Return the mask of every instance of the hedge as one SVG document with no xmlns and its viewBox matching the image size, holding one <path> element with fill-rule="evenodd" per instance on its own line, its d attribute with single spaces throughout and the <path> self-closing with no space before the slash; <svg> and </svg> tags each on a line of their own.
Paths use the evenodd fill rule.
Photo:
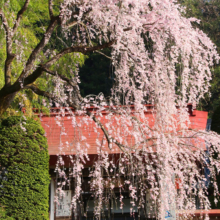
<svg viewBox="0 0 220 220">
<path fill-rule="evenodd" d="M 44 131 L 40 124 L 35 119 L 26 119 L 23 117 L 14 116 L 3 120 L 0 126 L 0 170 L 1 168 L 0 177 L 0 203 L 4 206 L 7 216 L 12 217 L 18 220 L 29 220 L 36 219 L 38 220 L 49 219 L 48 213 L 49 199 L 49 159 L 47 141 L 44 135 Z"/>
<path fill-rule="evenodd" d="M 7 216 L 7 214 L 3 207 L 2 207 L 0 203 L 0 219 L 5 220 L 14 220 L 14 218 L 12 217 Z"/>
</svg>

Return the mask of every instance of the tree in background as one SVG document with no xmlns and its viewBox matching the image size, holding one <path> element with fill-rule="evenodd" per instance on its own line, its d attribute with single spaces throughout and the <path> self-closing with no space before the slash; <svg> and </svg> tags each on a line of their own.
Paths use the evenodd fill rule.
<svg viewBox="0 0 220 220">
<path fill-rule="evenodd" d="M 97 125 L 94 129 L 98 134 L 103 136 L 103 143 L 107 145 L 111 153 L 116 148 L 120 149 L 121 155 L 116 167 L 98 139 L 96 141 L 99 152 L 98 159 L 90 173 L 93 180 L 90 185 L 95 199 L 95 215 L 98 219 L 103 211 L 104 203 L 108 198 L 104 193 L 103 170 L 107 173 L 108 182 L 115 182 L 115 176 L 122 176 L 128 171 L 130 172 L 125 183 L 129 190 L 132 204 L 136 204 L 139 210 L 144 206 L 146 195 L 146 189 L 151 189 L 152 199 L 156 199 L 159 207 L 158 218 L 163 220 L 165 213 L 164 204 L 175 203 L 178 209 L 195 209 L 195 200 L 190 198 L 198 197 L 202 208 L 209 209 L 210 205 L 206 192 L 207 191 L 201 169 L 208 166 L 213 177 L 220 168 L 218 159 L 211 156 L 220 153 L 219 136 L 215 133 L 188 129 L 190 125 L 187 103 L 197 104 L 209 90 L 210 82 L 212 78 L 211 68 L 219 59 L 216 48 L 207 35 L 192 25 L 197 19 L 183 17 L 184 9 L 174 1 L 162 0 L 65 0 L 61 2 L 51 0 L 45 1 L 44 9 L 48 8 L 48 25 L 38 37 L 39 41 L 31 47 L 28 43 L 28 38 L 23 35 L 21 31 L 29 25 L 24 23 L 25 18 L 32 15 L 29 11 L 34 0 L 25 0 L 18 10 L 9 11 L 10 2 L 6 1 L 1 4 L 0 16 L 2 23 L 2 35 L 6 38 L 3 42 L 5 48 L 4 73 L 4 79 L 3 86 L 0 90 L 0 115 L 4 114 L 14 99 L 17 93 L 27 89 L 43 97 L 42 102 L 46 105 L 47 101 L 59 107 L 70 107 L 69 112 L 72 118 L 73 129 L 80 129 L 83 123 L 87 124 L 92 120 Z M 103 53 L 106 48 L 111 48 L 110 57 L 114 72 L 114 83 L 112 87 L 110 96 L 107 100 L 103 95 L 83 95 L 80 90 L 80 73 L 78 67 L 83 56 L 94 52 Z M 82 142 L 87 138 L 81 135 L 76 144 L 77 156 L 71 159 L 76 186 L 73 195 L 72 206 L 75 213 L 82 194 L 82 170 L 88 155 L 86 151 L 89 147 L 88 143 L 82 146 Z M 149 102 L 153 107 L 155 124 L 151 126 L 144 113 Z M 207 165 L 207 156 L 203 149 L 197 146 L 202 146 L 206 141 L 209 145 L 210 163 Z M 171 176 L 178 177 L 182 186 L 178 193 Z M 120 133 L 111 118 L 113 114 L 117 116 L 117 126 L 124 126 Z M 82 122 L 78 123 L 75 119 L 75 114 L 83 115 Z M 64 40 L 62 47 L 53 48 L 58 40 Z M 66 56 L 73 61 L 74 65 L 66 65 Z M 102 117 L 108 117 L 110 123 L 102 124 Z M 60 167 L 57 172 L 61 177 L 65 176 L 64 172 Z M 132 137 L 133 143 L 124 141 L 126 136 Z M 169 195 L 160 190 L 165 184 Z M 214 195 L 218 196 L 218 187 L 215 183 Z M 90 105 L 96 108 L 96 113 L 89 110 Z M 119 181 L 118 185 L 123 192 L 123 186 Z M 108 170 L 114 170 L 114 175 L 109 174 Z M 123 196 L 119 200 L 123 207 Z M 58 191 L 62 193 L 62 184 Z M 132 113 L 130 105 L 135 109 Z M 62 147 L 69 143 L 61 143 Z M 107 116 L 103 116 L 103 110 Z"/>
<path fill-rule="evenodd" d="M 11 64 L 10 70 L 11 74 L 11 81 L 15 82 L 23 67 L 23 62 L 28 59 L 28 57 L 34 48 L 38 45 L 44 34 L 45 30 L 49 24 L 50 20 L 48 8 L 46 7 L 47 1 L 43 0 L 38 1 L 31 1 L 28 8 L 24 7 L 24 11 L 20 11 L 20 17 L 23 16 L 20 24 L 17 28 L 16 37 L 14 36 L 11 50 L 18 53 L 17 57 Z M 23 89 L 16 93 L 15 97 L 11 103 L 10 107 L 7 111 L 13 114 L 22 107 L 26 107 L 26 114 L 31 115 L 33 107 L 38 108 L 42 108 L 42 97 L 27 90 Z M 39 54 L 38 58 L 42 63 L 46 58 L 48 52 L 53 53 L 62 48 L 68 42 L 63 37 L 61 33 L 61 28 L 57 27 L 53 33 L 53 38 Z M 67 55 L 61 58 L 57 64 L 61 67 L 53 67 L 54 71 L 58 69 L 60 73 L 68 76 L 69 72 L 67 68 L 72 70 L 76 69 L 76 62 L 80 67 L 84 62 L 85 57 L 81 55 L 77 56 Z M 13 22 L 16 17 L 18 12 L 24 4 L 24 0 L 14 0 L 10 1 L 1 1 L 0 6 L 2 10 L 6 9 L 5 12 L 10 26 Z M 7 54 L 4 31 L 1 28 L 0 37 L 1 46 L 0 49 L 0 88 L 4 87 L 5 79 L 5 63 Z M 41 89 L 47 89 L 49 92 L 53 87 L 53 81 L 50 76 L 43 75 L 34 83 Z M 60 1 L 55 1 L 55 9 Z"/>
<path fill-rule="evenodd" d="M 21 220 L 26 219 L 48 219 L 49 197 L 49 159 L 47 141 L 43 129 L 39 123 L 33 119 L 27 119 L 17 116 L 13 116 L 6 119 L 2 120 L 0 127 L 0 204 L 5 208 L 6 216 Z"/>
<path fill-rule="evenodd" d="M 179 2 L 186 7 L 186 16 L 189 17 L 195 17 L 199 19 L 201 21 L 198 23 L 194 23 L 194 25 L 206 33 L 215 44 L 217 47 L 218 54 L 220 51 L 220 1 L 218 0 L 202 1 L 204 0 L 180 0 Z M 199 105 L 203 110 L 208 111 L 211 117 L 212 115 L 215 110 L 220 104 L 220 68 L 219 64 L 215 63 L 212 73 L 213 77 L 211 83 L 210 91 L 210 95 L 206 95 Z"/>
</svg>

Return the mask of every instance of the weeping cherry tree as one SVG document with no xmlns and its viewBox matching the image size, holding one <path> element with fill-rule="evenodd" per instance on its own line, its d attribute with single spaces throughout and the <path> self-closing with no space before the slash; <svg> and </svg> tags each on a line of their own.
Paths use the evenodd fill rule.
<svg viewBox="0 0 220 220">
<path fill-rule="evenodd" d="M 140 209 L 145 205 L 146 189 L 150 189 L 152 199 L 156 199 L 158 206 L 158 219 L 164 219 L 164 205 L 169 200 L 176 204 L 176 209 L 183 210 L 195 209 L 195 200 L 191 199 L 190 195 L 198 196 L 203 209 L 210 209 L 210 203 L 207 197 L 207 188 L 204 183 L 204 175 L 200 173 L 205 166 L 209 168 L 215 195 L 218 200 L 218 187 L 214 179 L 220 168 L 218 155 L 220 151 L 220 139 L 216 133 L 190 129 L 190 122 L 187 104 L 191 102 L 195 106 L 204 95 L 209 92 L 209 83 L 211 79 L 211 68 L 219 59 L 216 48 L 209 38 L 201 30 L 194 28 L 192 23 L 200 21 L 193 18 L 184 18 L 184 8 L 172 0 L 81 0 L 45 1 L 45 7 L 48 7 L 49 21 L 39 42 L 31 48 L 27 48 L 20 30 L 26 25 L 23 21 L 33 0 L 25 0 L 17 12 L 7 13 L 7 1 L 0 7 L 1 33 L 5 38 L 1 43 L 5 48 L 4 71 L 4 84 L 0 91 L 0 115 L 4 113 L 10 105 L 18 91 L 29 90 L 38 95 L 45 97 L 45 103 L 55 103 L 62 111 L 62 107 L 69 108 L 73 122 L 73 129 L 78 128 L 80 124 L 75 120 L 76 114 L 82 115 L 84 126 L 92 121 L 96 124 L 96 129 L 103 137 L 102 144 L 97 139 L 98 158 L 90 172 L 92 179 L 90 186 L 96 202 L 94 213 L 98 220 L 108 195 L 104 193 L 104 186 L 103 171 L 115 173 L 107 175 L 109 182 L 119 181 L 110 187 L 113 191 L 117 184 L 123 192 L 123 187 L 127 184 L 132 202 Z M 103 95 L 82 97 L 80 90 L 80 72 L 78 67 L 68 69 L 68 73 L 59 72 L 59 61 L 68 54 L 77 57 L 93 52 L 104 54 L 104 48 L 111 48 L 111 61 L 114 68 L 114 84 L 111 90 L 111 96 L 107 98 Z M 77 150 L 76 156 L 71 158 L 72 168 L 72 176 L 75 180 L 76 184 L 72 201 L 72 210 L 77 211 L 77 204 L 81 204 L 82 182 L 82 171 L 88 157 L 89 146 L 85 137 L 81 136 L 74 146 Z M 59 37 L 53 33 L 59 29 L 62 35 L 63 47 L 59 49 L 53 50 L 48 46 L 53 39 Z M 44 76 L 53 82 L 51 86 L 43 90 L 37 86 L 37 81 Z M 62 168 L 63 160 L 60 156 L 56 167 L 59 175 L 68 179 Z M 120 156 L 117 164 L 109 158 L 109 153 L 117 148 Z M 148 111 L 148 106 L 151 106 L 154 119 L 153 126 L 146 118 L 144 112 Z M 172 176 L 180 180 L 181 186 L 178 194 Z M 118 131 L 112 116 L 117 117 L 118 126 L 123 124 L 123 133 Z M 117 177 L 125 175 L 129 171 L 127 179 L 122 185 Z M 200 146 L 205 143 L 209 149 L 209 162 L 207 162 L 207 153 Z M 160 190 L 165 182 L 169 196 Z M 133 137 L 132 143 L 125 140 L 125 135 Z M 19 63 L 23 68 L 16 73 L 16 67 Z M 57 191 L 62 194 L 63 181 Z M 92 106 L 97 109 L 94 113 L 88 109 Z M 104 117 L 108 117 L 108 123 L 102 123 Z M 103 143 L 107 146 L 108 150 L 102 148 Z M 123 207 L 123 195 L 120 200 Z M 23 55 L 29 50 L 28 56 Z M 108 116 L 102 115 L 103 110 Z"/>
</svg>

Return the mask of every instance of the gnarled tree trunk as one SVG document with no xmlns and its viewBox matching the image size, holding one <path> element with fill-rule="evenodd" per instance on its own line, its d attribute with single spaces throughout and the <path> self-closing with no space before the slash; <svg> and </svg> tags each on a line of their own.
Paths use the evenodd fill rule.
<svg viewBox="0 0 220 220">
<path fill-rule="evenodd" d="M 17 93 L 13 93 L 11 94 L 10 94 L 6 96 L 0 96 L 0 118 L 6 110 L 7 110 L 14 98 L 16 94 Z"/>
</svg>

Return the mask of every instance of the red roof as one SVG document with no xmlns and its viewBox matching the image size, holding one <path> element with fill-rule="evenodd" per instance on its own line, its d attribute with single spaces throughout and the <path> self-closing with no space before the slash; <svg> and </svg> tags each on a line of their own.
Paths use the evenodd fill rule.
<svg viewBox="0 0 220 220">
<path fill-rule="evenodd" d="M 94 121 L 85 115 L 76 115 L 73 119 L 67 111 L 64 112 L 62 116 L 58 112 L 59 108 L 52 108 L 51 111 L 50 116 L 43 114 L 38 113 L 43 127 L 45 130 L 49 148 L 49 154 L 52 155 L 62 154 L 69 155 L 75 155 L 77 152 L 76 144 L 80 145 L 80 149 L 84 149 L 88 148 L 87 154 L 97 154 L 97 146 L 102 146 L 102 149 L 106 150 L 111 154 L 115 154 L 120 153 L 119 147 L 113 147 L 111 152 L 107 146 L 107 142 L 100 128 L 97 127 Z M 134 142 L 134 138 L 129 135 L 125 136 L 124 131 L 123 122 L 118 119 L 116 115 L 114 115 L 109 118 L 107 113 L 103 112 L 102 111 L 103 117 L 100 117 L 100 120 L 105 127 L 110 119 L 116 133 L 123 133 L 123 140 L 120 140 L 124 143 L 129 142 L 130 146 Z M 194 110 L 193 112 L 189 110 L 190 114 L 191 128 L 194 129 L 205 130 L 207 121 L 207 112 Z M 148 121 L 150 127 L 153 127 L 154 123 L 154 119 L 152 109 L 149 104 L 148 109 L 149 109 L 145 114 Z M 91 108 L 90 111 L 94 111 L 94 108 Z M 128 129 L 132 129 L 131 127 Z"/>
</svg>

